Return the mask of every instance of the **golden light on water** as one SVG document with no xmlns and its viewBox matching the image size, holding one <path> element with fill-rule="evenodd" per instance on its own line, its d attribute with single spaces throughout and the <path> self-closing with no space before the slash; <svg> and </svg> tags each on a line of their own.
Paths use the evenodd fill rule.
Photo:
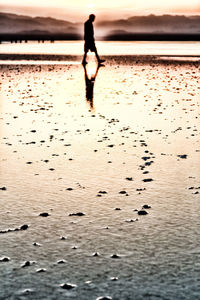
<svg viewBox="0 0 200 300">
<path fill-rule="evenodd" d="M 91 81 L 95 76 L 95 75 L 97 68 L 97 64 L 95 62 L 91 62 L 86 66 L 88 77 Z"/>
</svg>

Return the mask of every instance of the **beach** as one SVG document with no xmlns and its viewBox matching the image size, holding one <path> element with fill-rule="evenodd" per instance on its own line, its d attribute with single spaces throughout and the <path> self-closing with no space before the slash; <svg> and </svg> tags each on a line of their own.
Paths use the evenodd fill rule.
<svg viewBox="0 0 200 300">
<path fill-rule="evenodd" d="M 0 262 L 0 299 L 97 299 L 101 297 L 116 299 L 199 299 L 200 288 L 199 281 L 199 239 L 200 147 L 199 143 L 200 55 L 170 53 L 135 55 L 128 52 L 124 55 L 104 55 L 106 65 L 100 67 L 95 77 L 97 66 L 92 55 L 86 68 L 88 79 L 82 65 L 80 53 L 71 54 L 0 53 L 1 100 L 0 105 Z"/>
</svg>

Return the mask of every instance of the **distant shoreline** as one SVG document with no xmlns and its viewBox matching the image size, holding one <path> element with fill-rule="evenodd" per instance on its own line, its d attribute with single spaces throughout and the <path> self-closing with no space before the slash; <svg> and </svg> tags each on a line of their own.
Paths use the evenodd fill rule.
<svg viewBox="0 0 200 300">
<path fill-rule="evenodd" d="M 163 54 L 159 55 L 153 55 L 151 54 L 147 55 L 141 54 L 143 55 L 126 55 L 128 54 L 123 55 L 119 54 L 120 55 L 104 55 L 106 60 L 106 64 L 118 63 L 122 64 L 139 63 L 171 63 L 186 64 L 191 63 L 200 64 L 200 55 L 167 55 Z M 0 53 L 0 61 L 4 61 L 5 63 L 11 61 L 18 63 L 22 63 L 26 61 L 30 62 L 31 61 L 35 62 L 39 64 L 43 61 L 50 62 L 48 63 L 55 62 L 80 62 L 81 64 L 82 56 L 80 55 L 74 55 L 52 54 L 12 54 Z"/>
<path fill-rule="evenodd" d="M 110 34 L 104 37 L 102 40 L 107 41 L 200 41 L 200 33 L 195 33 L 193 34 L 183 33 L 182 34 L 178 33 L 130 33 L 128 32 L 123 34 L 119 33 Z M 51 42 L 58 41 L 81 40 L 82 40 L 81 35 L 71 34 L 0 34 L 0 42 L 9 41 L 13 43 L 19 42 L 38 41 L 38 42 L 51 41 Z"/>
</svg>

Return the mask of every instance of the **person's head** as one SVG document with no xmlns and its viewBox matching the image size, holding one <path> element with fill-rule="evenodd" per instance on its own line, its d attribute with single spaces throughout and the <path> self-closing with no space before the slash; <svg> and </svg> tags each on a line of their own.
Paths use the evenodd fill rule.
<svg viewBox="0 0 200 300">
<path fill-rule="evenodd" d="M 90 14 L 89 16 L 89 20 L 92 22 L 94 22 L 95 19 L 95 15 L 94 14 Z"/>
</svg>

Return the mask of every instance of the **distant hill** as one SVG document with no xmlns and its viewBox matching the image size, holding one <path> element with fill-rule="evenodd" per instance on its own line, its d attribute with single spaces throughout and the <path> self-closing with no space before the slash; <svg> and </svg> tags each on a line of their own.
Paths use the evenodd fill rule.
<svg viewBox="0 0 200 300">
<path fill-rule="evenodd" d="M 108 33 L 113 30 L 118 31 L 124 30 L 130 33 L 153 33 L 157 32 L 164 33 L 175 33 L 196 34 L 200 34 L 200 16 L 195 16 L 173 15 L 163 15 L 159 16 L 153 15 L 146 16 L 134 16 L 127 19 L 124 19 L 113 21 L 98 22 L 98 27 L 103 28 L 108 28 L 107 34 Z"/>
<path fill-rule="evenodd" d="M 1 33 L 8 34 L 18 34 L 25 31 L 30 32 L 38 31 L 42 32 L 55 33 L 72 33 L 77 34 L 78 32 L 78 25 L 67 21 L 55 19 L 54 18 L 36 17 L 32 18 L 32 17 L 20 15 L 5 13 L 0 13 L 0 35 Z"/>
<path fill-rule="evenodd" d="M 192 34 L 200 34 L 200 16 L 169 15 L 162 15 L 160 16 L 152 15 L 146 16 L 134 16 L 127 19 L 121 19 L 112 21 L 106 20 L 99 22 L 95 22 L 95 35 L 96 39 L 122 39 L 124 34 L 127 39 L 134 36 L 134 34 L 161 34 L 186 34 L 186 36 Z M 0 35 L 5 37 L 6 35 L 14 37 L 13 36 L 27 35 L 32 37 L 42 35 L 66 37 L 66 39 L 81 39 L 83 36 L 83 23 L 73 23 L 68 21 L 47 17 L 33 17 L 8 13 L 0 13 Z"/>
</svg>

